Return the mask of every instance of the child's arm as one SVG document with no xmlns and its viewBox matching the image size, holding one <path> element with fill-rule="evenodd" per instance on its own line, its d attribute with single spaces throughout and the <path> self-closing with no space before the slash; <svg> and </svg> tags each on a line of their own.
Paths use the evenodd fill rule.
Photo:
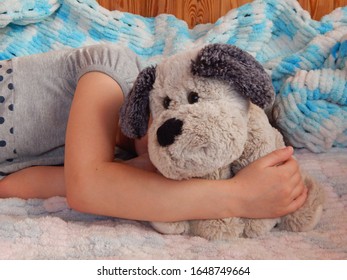
<svg viewBox="0 0 347 280">
<path fill-rule="evenodd" d="M 282 214 L 302 204 L 305 194 L 293 204 L 292 200 L 300 195 L 304 189 L 296 162 L 291 159 L 291 151 L 283 152 L 276 164 L 289 158 L 286 164 L 265 170 L 264 165 L 268 162 L 263 162 L 241 173 L 233 179 L 224 181 L 195 180 L 175 181 L 167 179 L 158 174 L 137 169 L 127 165 L 113 162 L 113 154 L 116 138 L 119 110 L 123 100 L 122 92 L 116 82 L 106 75 L 94 72 L 84 75 L 79 81 L 73 102 L 67 130 L 65 170 L 67 200 L 72 208 L 85 212 L 142 220 L 161 221 L 172 221 L 177 220 L 218 218 L 230 216 L 272 216 Z M 263 191 L 262 196 L 257 197 L 254 184 L 266 183 L 273 186 L 275 181 L 281 190 L 276 189 L 276 186 Z M 279 202 L 287 205 L 276 205 L 273 195 L 278 197 Z M 248 207 L 257 209 L 248 212 Z M 285 203 L 281 195 L 287 197 Z"/>
<path fill-rule="evenodd" d="M 297 162 L 291 157 L 293 150 L 289 148 L 276 151 L 256 161 L 241 171 L 233 179 L 216 181 L 194 179 L 183 181 L 173 181 L 153 172 L 149 172 L 125 164 L 113 162 L 114 147 L 116 136 L 119 109 L 123 101 L 123 96 L 120 88 L 116 82 L 106 75 L 94 72 L 84 75 L 79 81 L 72 107 L 67 131 L 65 167 L 31 167 L 12 174 L 0 181 L 0 197 L 18 197 L 27 198 L 38 197 L 42 198 L 58 195 L 66 195 L 70 206 L 78 211 L 132 219 L 158 221 L 173 221 L 177 220 L 219 218 L 235 216 L 254 218 L 276 217 L 294 211 L 304 203 L 307 194 L 302 181 Z M 142 159 L 133 159 L 131 165 L 151 167 Z"/>
</svg>

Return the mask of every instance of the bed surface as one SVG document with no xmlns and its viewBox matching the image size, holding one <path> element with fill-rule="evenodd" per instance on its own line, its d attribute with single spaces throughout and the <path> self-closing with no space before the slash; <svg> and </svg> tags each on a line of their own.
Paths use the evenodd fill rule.
<svg viewBox="0 0 347 280">
<path fill-rule="evenodd" d="M 324 187 L 326 195 L 326 203 L 322 218 L 316 229 L 310 232 L 296 233 L 282 231 L 272 232 L 265 236 L 253 239 L 237 238 L 230 242 L 220 241 L 208 241 L 199 237 L 161 235 L 153 230 L 148 223 L 89 215 L 78 213 L 68 208 L 64 198 L 56 197 L 45 200 L 32 200 L 8 199 L 0 202 L 0 259 L 347 259 L 347 189 L 346 185 L 347 153 L 345 149 L 335 149 L 326 153 L 314 154 L 304 150 L 299 150 L 295 153 L 303 168 L 318 180 Z"/>
</svg>

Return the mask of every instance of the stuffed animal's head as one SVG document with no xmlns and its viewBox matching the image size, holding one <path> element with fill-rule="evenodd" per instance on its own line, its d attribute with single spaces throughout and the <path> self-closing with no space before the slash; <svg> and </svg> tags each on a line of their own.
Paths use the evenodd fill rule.
<svg viewBox="0 0 347 280">
<path fill-rule="evenodd" d="M 124 134 L 132 138 L 140 138 L 148 132 L 148 147 L 150 157 L 153 163 L 164 176 L 174 179 L 182 179 L 194 177 L 202 177 L 229 164 L 241 156 L 247 139 L 248 125 L 248 110 L 250 102 L 264 108 L 273 102 L 274 94 L 270 78 L 259 63 L 249 54 L 234 46 L 223 44 L 212 44 L 198 50 L 191 50 L 166 58 L 158 65 L 145 68 L 139 75 L 121 110 L 121 127 Z M 148 130 L 148 126 L 150 114 L 152 119 Z"/>
</svg>

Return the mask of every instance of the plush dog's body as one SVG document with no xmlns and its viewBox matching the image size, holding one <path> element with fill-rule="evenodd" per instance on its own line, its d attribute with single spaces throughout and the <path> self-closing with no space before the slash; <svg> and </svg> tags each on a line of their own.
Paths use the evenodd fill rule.
<svg viewBox="0 0 347 280">
<path fill-rule="evenodd" d="M 192 50 L 168 58 L 156 67 L 149 67 L 141 73 L 122 110 L 121 116 L 123 132 L 131 137 L 141 137 L 147 131 L 148 113 L 152 113 L 152 122 L 148 132 L 148 147 L 151 161 L 164 176 L 178 180 L 199 177 L 215 180 L 229 178 L 251 162 L 284 145 L 281 134 L 271 126 L 266 115 L 262 109 L 272 103 L 274 95 L 270 79 L 261 66 L 249 55 L 233 46 L 216 44 L 207 46 L 201 50 Z M 160 232 L 168 234 L 178 234 L 187 233 L 211 239 L 228 239 L 241 236 L 252 237 L 258 236 L 270 231 L 276 225 L 282 229 L 297 231 L 312 229 L 318 222 L 322 211 L 323 195 L 320 187 L 307 176 L 306 184 L 309 188 L 309 198 L 303 207 L 294 213 L 280 219 L 251 219 L 233 218 L 214 220 L 189 221 L 172 223 L 152 223 L 153 227 Z"/>
</svg>

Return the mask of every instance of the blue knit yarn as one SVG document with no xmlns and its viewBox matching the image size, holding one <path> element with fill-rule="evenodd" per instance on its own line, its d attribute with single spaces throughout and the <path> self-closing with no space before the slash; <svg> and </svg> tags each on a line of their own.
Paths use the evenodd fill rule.
<svg viewBox="0 0 347 280">
<path fill-rule="evenodd" d="M 326 151 L 333 146 L 347 147 L 347 84 L 346 80 L 347 42 L 347 7 L 340 8 L 318 21 L 312 20 L 308 12 L 304 11 L 296 0 L 258 0 L 233 10 L 213 24 L 201 24 L 190 30 L 185 22 L 169 15 L 162 15 L 152 18 L 147 18 L 118 11 L 109 11 L 99 6 L 95 0 L 5 0 L 0 3 L 0 59 L 8 59 L 14 57 L 71 47 L 77 47 L 99 43 L 110 42 L 127 46 L 141 57 L 145 64 L 152 64 L 160 61 L 163 56 L 171 55 L 186 49 L 216 42 L 233 44 L 249 52 L 259 60 L 271 75 L 277 96 L 274 109 L 277 123 L 288 142 L 296 147 L 304 147 L 316 152 Z"/>
</svg>

